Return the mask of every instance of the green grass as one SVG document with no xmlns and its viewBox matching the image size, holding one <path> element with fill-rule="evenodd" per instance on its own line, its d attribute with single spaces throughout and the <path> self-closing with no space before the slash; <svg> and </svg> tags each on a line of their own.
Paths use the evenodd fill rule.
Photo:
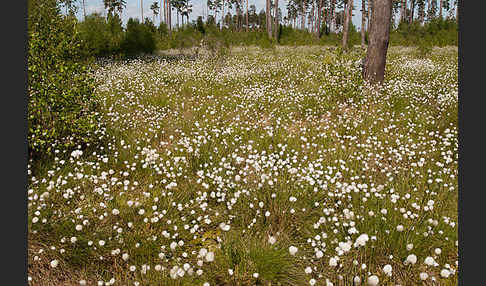
<svg viewBox="0 0 486 286">
<path fill-rule="evenodd" d="M 384 86 L 373 90 L 363 83 L 358 65 L 364 53 L 358 48 L 344 54 L 326 47 L 306 46 L 300 48 L 282 47 L 268 50 L 252 47 L 233 49 L 223 58 L 216 60 L 209 54 L 167 60 L 166 56 L 100 65 L 93 71 L 109 144 L 85 150 L 79 159 L 60 154 L 54 162 L 32 170 L 29 179 L 29 272 L 33 285 L 77 284 L 83 278 L 90 284 L 115 278 L 117 285 L 201 285 L 205 282 L 216 285 L 308 285 L 311 278 L 324 286 L 327 278 L 336 285 L 349 285 L 356 275 L 364 281 L 371 275 L 378 275 L 381 285 L 430 285 L 432 276 L 441 286 L 457 283 L 457 48 L 434 48 L 429 56 L 419 57 L 414 48 L 390 47 Z M 342 253 L 336 247 L 345 242 L 353 244 L 361 233 L 371 237 L 364 247 L 353 247 Z M 215 260 L 209 263 L 197 255 L 202 247 L 214 252 Z M 182 277 L 171 279 L 170 269 L 189 265 Z M 448 263 L 456 272 L 447 279 L 439 275 Z M 404 265 L 404 259 L 412 253 L 418 257 L 416 265 Z M 434 256 L 439 266 L 431 267 L 423 264 L 426 256 Z M 387 263 L 393 267 L 393 275 L 387 278 L 382 269 Z M 339 266 L 329 266 L 330 257 L 339 257 Z M 299 247 L 296 256 L 289 255 L 289 246 Z M 51 269 L 49 262 L 58 258 L 60 265 Z M 419 278 L 421 271 L 430 276 L 424 283 Z M 433 209 L 425 210 L 429 200 L 434 200 Z M 276 238 L 276 244 L 269 244 L 269 235 Z M 323 258 L 316 258 L 317 249 L 323 252 Z M 185 242 L 171 250 L 171 243 Z M 143 265 L 151 267 L 144 273 L 140 272 Z M 122 259 L 123 252 L 129 254 L 128 261 Z M 436 248 L 443 250 L 440 255 L 433 254 Z M 79 224 L 84 226 L 80 232 L 74 228 Z M 397 231 L 397 225 L 403 225 L 404 231 Z M 405 249 L 411 242 L 414 246 L 412 250 Z M 50 196 L 39 199 L 46 191 Z M 311 266 L 311 274 L 303 271 Z M 231 225 L 226 232 L 222 225 Z"/>
</svg>

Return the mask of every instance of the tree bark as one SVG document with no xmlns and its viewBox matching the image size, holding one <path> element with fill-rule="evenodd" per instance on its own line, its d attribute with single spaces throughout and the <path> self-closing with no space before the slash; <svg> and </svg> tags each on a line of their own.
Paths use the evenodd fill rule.
<svg viewBox="0 0 486 286">
<path fill-rule="evenodd" d="M 410 7 L 410 14 L 411 14 L 410 16 L 409 23 L 412 24 L 414 17 L 415 4 L 415 0 L 411 0 Z"/>
<path fill-rule="evenodd" d="M 443 0 L 439 0 L 439 16 L 441 20 L 443 17 Z"/>
<path fill-rule="evenodd" d="M 171 9 L 172 8 L 171 5 L 170 0 L 166 0 L 168 1 L 168 12 L 169 28 L 169 36 L 171 35 L 172 31 L 172 23 L 171 19 L 172 21 L 171 14 L 172 16 Z"/>
<path fill-rule="evenodd" d="M 85 4 L 85 0 L 82 1 L 83 8 L 83 12 L 84 20 L 86 19 L 86 11 Z"/>
<path fill-rule="evenodd" d="M 331 0 L 331 8 L 330 14 L 331 12 L 330 30 L 333 34 L 334 32 L 336 27 L 335 10 L 335 1 L 337 0 Z"/>
<path fill-rule="evenodd" d="M 274 38 L 277 39 L 278 35 L 279 22 L 278 15 L 278 0 L 276 0 L 274 1 L 275 9 L 275 16 L 274 23 L 275 21 L 274 30 Z"/>
<path fill-rule="evenodd" d="M 366 15 L 365 11 L 366 9 L 366 5 L 365 0 L 361 0 L 362 4 L 362 14 L 361 31 L 361 48 L 364 49 L 365 47 L 365 32 L 366 18 L 365 14 Z"/>
<path fill-rule="evenodd" d="M 363 78 L 373 84 L 383 82 L 385 69 L 387 52 L 389 41 L 389 36 L 391 21 L 392 0 L 374 0 L 371 29 L 369 35 L 370 38 L 365 62 L 363 72 Z"/>
<path fill-rule="evenodd" d="M 405 21 L 406 17 L 407 4 L 407 0 L 403 0 L 401 1 L 400 18 L 400 22 L 401 22 Z"/>
<path fill-rule="evenodd" d="M 373 1 L 375 0 L 369 0 L 368 3 L 368 28 L 367 26 L 368 35 L 368 37 L 371 30 L 371 25 L 372 13 Z"/>
<path fill-rule="evenodd" d="M 224 0 L 222 0 L 222 12 L 221 21 L 221 25 L 220 30 L 224 29 L 223 28 L 224 22 Z"/>
<path fill-rule="evenodd" d="M 141 23 L 145 22 L 144 21 L 143 14 L 143 0 L 141 0 Z"/>
<path fill-rule="evenodd" d="M 347 43 L 349 24 L 350 20 L 352 16 L 352 12 L 353 0 L 348 0 L 347 2 L 345 16 L 345 20 L 343 30 L 343 37 L 342 41 L 343 49 L 347 50 Z"/>
<path fill-rule="evenodd" d="M 248 32 L 249 21 L 248 16 L 248 0 L 246 0 L 246 32 Z"/>
<path fill-rule="evenodd" d="M 322 5 L 322 1 L 324 0 L 318 0 L 318 5 L 317 28 L 317 38 L 320 38 L 321 32 L 321 21 Z"/>
<path fill-rule="evenodd" d="M 266 26 L 268 38 L 270 39 L 272 38 L 271 15 L 271 10 L 270 12 L 271 7 L 270 0 L 266 0 Z"/>
</svg>

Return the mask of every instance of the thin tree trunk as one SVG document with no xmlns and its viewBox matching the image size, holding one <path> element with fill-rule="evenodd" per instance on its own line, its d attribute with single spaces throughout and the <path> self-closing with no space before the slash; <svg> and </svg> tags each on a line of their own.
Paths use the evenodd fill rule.
<svg viewBox="0 0 486 286">
<path fill-rule="evenodd" d="M 272 0 L 266 0 L 266 26 L 268 38 L 270 39 L 272 38 L 271 15 L 271 10 L 270 12 L 271 7 L 270 2 Z"/>
<path fill-rule="evenodd" d="M 144 21 L 143 18 L 144 20 L 143 15 L 143 0 L 141 0 L 141 23 L 145 22 Z"/>
<path fill-rule="evenodd" d="M 369 36 L 369 34 L 371 30 L 371 24 L 372 20 L 371 22 L 372 17 L 373 1 L 375 0 L 369 0 L 368 3 L 368 25 L 367 29 L 368 33 L 368 38 Z"/>
<path fill-rule="evenodd" d="M 409 23 L 412 24 L 414 17 L 415 4 L 415 0 L 411 0 L 410 7 L 410 14 L 411 12 Z"/>
<path fill-rule="evenodd" d="M 85 0 L 82 1 L 83 8 L 83 12 L 84 20 L 86 19 L 86 11 L 85 4 Z"/>
<path fill-rule="evenodd" d="M 278 0 L 276 0 L 274 1 L 275 9 L 275 16 L 274 23 L 275 21 L 274 30 L 274 38 L 277 39 L 278 35 L 279 20 L 278 17 Z"/>
<path fill-rule="evenodd" d="M 310 15 L 310 32 L 312 33 L 314 30 L 314 19 L 315 11 L 314 0 L 312 0 L 312 7 Z"/>
<path fill-rule="evenodd" d="M 248 0 L 246 0 L 246 32 L 248 32 L 249 25 L 248 12 Z"/>
<path fill-rule="evenodd" d="M 330 30 L 333 34 L 335 31 L 336 26 L 335 9 L 335 1 L 337 0 L 331 0 L 331 12 L 330 10 L 331 16 Z"/>
<path fill-rule="evenodd" d="M 322 5 L 322 1 L 324 0 L 319 0 L 318 4 L 318 8 L 317 31 L 317 38 L 320 38 L 321 32 L 321 21 Z"/>
<path fill-rule="evenodd" d="M 224 21 L 224 0 L 222 2 L 222 9 L 221 24 L 221 30 L 223 29 Z"/>
<path fill-rule="evenodd" d="M 343 30 L 343 37 L 342 41 L 343 49 L 347 49 L 347 43 L 349 24 L 351 17 L 352 13 L 353 0 L 348 0 L 347 3 L 345 13 L 345 18 Z"/>
<path fill-rule="evenodd" d="M 362 14 L 361 31 L 361 48 L 364 49 L 365 47 L 365 33 L 366 17 L 365 8 L 366 10 L 366 5 L 365 0 L 361 0 L 362 4 Z"/>
<path fill-rule="evenodd" d="M 168 12 L 169 28 L 169 35 L 171 35 L 172 31 L 172 23 L 171 19 L 172 21 L 171 14 L 172 16 L 171 10 L 172 6 L 171 5 L 170 0 L 166 0 L 168 1 Z"/>
<path fill-rule="evenodd" d="M 373 84 L 383 82 L 385 69 L 387 52 L 389 41 L 389 35 L 391 23 L 392 1 L 390 0 L 374 0 L 373 13 L 370 34 L 370 39 L 363 71 L 363 78 Z"/>
<path fill-rule="evenodd" d="M 303 1 L 302 6 L 302 16 L 301 29 L 304 30 L 305 30 L 305 13 L 304 11 L 305 1 Z"/>
<path fill-rule="evenodd" d="M 439 0 L 439 16 L 441 20 L 443 17 L 443 0 Z"/>
<path fill-rule="evenodd" d="M 405 21 L 406 17 L 407 7 L 407 0 L 403 0 L 401 1 L 400 18 L 400 22 L 401 22 Z"/>
</svg>

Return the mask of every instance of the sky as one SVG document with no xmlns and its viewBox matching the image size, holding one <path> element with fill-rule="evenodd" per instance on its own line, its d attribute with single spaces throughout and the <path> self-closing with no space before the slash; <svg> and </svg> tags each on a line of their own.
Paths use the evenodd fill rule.
<svg viewBox="0 0 486 286">
<path fill-rule="evenodd" d="M 122 14 L 122 20 L 125 25 L 130 17 L 140 19 L 141 15 L 141 0 L 126 0 L 126 7 Z M 106 13 L 104 7 L 103 0 L 85 0 L 86 12 L 87 15 L 95 12 Z M 193 6 L 193 11 L 189 16 L 189 22 L 196 20 L 198 16 L 202 16 L 203 12 L 203 5 L 206 6 L 207 0 L 190 0 L 190 2 Z M 361 27 L 361 0 L 355 0 L 353 14 L 353 23 L 357 28 Z M 150 7 L 155 0 L 143 0 L 143 10 L 144 18 L 149 16 L 152 20 L 153 14 Z M 265 0 L 248 0 L 249 7 L 252 4 L 256 6 L 257 14 L 261 10 L 265 8 Z M 279 7 L 282 11 L 283 16 L 287 15 L 286 6 L 289 0 L 279 0 Z M 82 0 L 78 0 L 76 4 L 80 7 L 78 10 L 77 16 L 80 20 L 83 17 Z M 176 16 L 176 12 L 173 12 L 172 17 L 172 22 L 174 26 L 177 21 Z M 159 21 L 159 16 L 156 16 L 155 23 L 158 27 Z M 210 15 L 214 15 L 214 11 L 210 11 Z M 219 18 L 221 14 L 219 12 L 217 18 Z M 160 7 L 160 0 L 157 1 Z M 225 7 L 225 12 L 226 14 L 227 7 Z M 232 14 L 234 14 L 234 10 L 233 8 Z"/>
</svg>

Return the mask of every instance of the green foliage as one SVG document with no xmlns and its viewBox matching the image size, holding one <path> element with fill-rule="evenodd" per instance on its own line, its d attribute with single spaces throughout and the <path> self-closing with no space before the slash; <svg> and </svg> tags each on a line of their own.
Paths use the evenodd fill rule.
<svg viewBox="0 0 486 286">
<path fill-rule="evenodd" d="M 96 102 L 93 93 L 94 87 L 85 67 L 80 61 L 85 55 L 80 36 L 74 18 L 61 16 L 57 0 L 30 0 L 29 5 L 29 27 L 28 34 L 29 38 L 28 59 L 28 142 L 30 158 L 36 160 L 47 156 L 55 150 L 68 150 L 80 145 L 85 146 L 97 142 L 102 136 L 98 135 L 100 126 Z"/>
<path fill-rule="evenodd" d="M 423 45 L 425 41 L 427 45 L 438 46 L 457 45 L 458 41 L 458 30 L 456 21 L 452 19 L 442 19 L 438 18 L 424 24 L 423 27 L 419 22 L 414 22 L 410 24 L 406 22 L 401 22 L 395 30 L 390 32 L 390 45 L 412 46 Z"/>
<path fill-rule="evenodd" d="M 126 32 L 123 40 L 121 44 L 121 49 L 123 53 L 127 56 L 131 57 L 135 56 L 140 53 L 153 53 L 156 47 L 155 35 L 156 29 L 154 25 L 149 21 L 142 24 L 136 19 L 130 18 L 127 23 Z"/>
<path fill-rule="evenodd" d="M 123 29 L 121 20 L 118 15 L 110 16 L 106 19 L 99 14 L 92 14 L 87 16 L 85 20 L 79 24 L 80 28 L 80 35 L 87 50 L 90 55 L 99 57 L 100 56 L 106 56 L 119 53 L 121 44 L 123 37 Z"/>
</svg>

